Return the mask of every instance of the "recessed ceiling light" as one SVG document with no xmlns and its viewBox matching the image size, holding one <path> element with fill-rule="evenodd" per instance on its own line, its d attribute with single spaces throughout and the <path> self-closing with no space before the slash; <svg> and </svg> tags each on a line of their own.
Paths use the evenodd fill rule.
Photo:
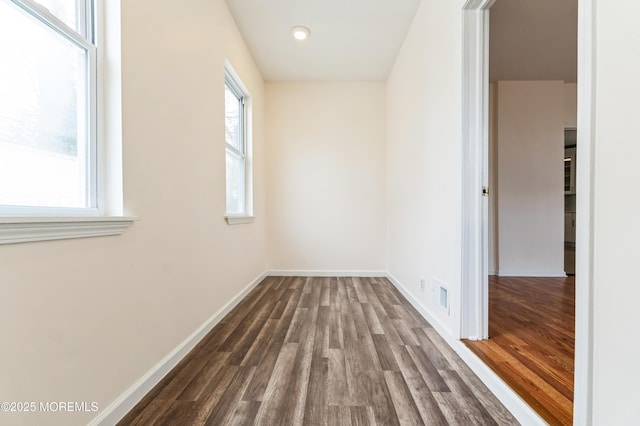
<svg viewBox="0 0 640 426">
<path fill-rule="evenodd" d="M 291 29 L 291 32 L 293 36 L 296 40 L 304 40 L 308 38 L 310 34 L 310 30 L 306 27 L 302 26 L 296 26 Z"/>
</svg>

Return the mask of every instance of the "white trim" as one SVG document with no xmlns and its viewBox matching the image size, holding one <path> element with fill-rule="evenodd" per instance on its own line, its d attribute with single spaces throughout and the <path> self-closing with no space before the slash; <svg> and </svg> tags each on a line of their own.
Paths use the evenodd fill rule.
<svg viewBox="0 0 640 426">
<path fill-rule="evenodd" d="M 232 225 L 242 224 L 253 223 L 256 217 L 252 216 L 225 216 L 225 221 L 226 219 L 227 224 Z"/>
<path fill-rule="evenodd" d="M 79 47 L 87 49 L 92 45 L 92 41 L 86 32 L 86 26 L 77 30 L 68 26 L 65 22 L 36 1 L 32 0 L 9 0 L 14 4 L 41 22 Z M 93 23 L 88 24 L 93 26 Z"/>
<path fill-rule="evenodd" d="M 97 81 L 98 89 L 97 121 L 98 138 L 97 153 L 98 158 L 97 171 L 97 181 L 98 197 L 96 201 L 102 215 L 109 216 L 124 216 L 123 195 L 122 131 L 122 100 L 121 9 L 121 0 L 95 0 L 93 4 L 96 9 L 95 37 L 98 48 L 98 76 Z"/>
<path fill-rule="evenodd" d="M 243 93 L 245 97 L 251 97 L 250 92 L 244 84 L 238 73 L 237 73 L 229 60 L 225 58 L 224 63 L 224 67 L 225 75 L 229 75 L 232 79 L 237 89 L 238 89 Z"/>
<path fill-rule="evenodd" d="M 264 272 L 257 277 L 202 325 L 135 383 L 89 423 L 90 426 L 105 425 L 114 425 L 120 420 L 158 383 L 212 330 L 224 317 L 228 313 L 253 289 L 267 276 Z"/>
<path fill-rule="evenodd" d="M 433 316 L 423 304 L 417 300 L 395 276 L 387 272 L 386 277 L 402 294 L 421 314 L 431 325 L 438 329 L 438 333 L 442 335 L 446 340 L 452 335 L 450 328 L 440 321 L 437 317 Z M 450 336 L 445 338 L 445 336 Z"/>
<path fill-rule="evenodd" d="M 536 426 L 548 425 L 545 421 L 493 371 L 485 364 L 468 348 L 459 340 L 453 338 L 449 330 L 435 317 L 430 314 L 429 310 L 416 299 L 406 289 L 393 275 L 387 274 L 388 279 L 433 327 L 445 341 L 469 367 L 487 387 L 512 414 L 521 424 L 526 425 Z"/>
<path fill-rule="evenodd" d="M 452 309 L 455 337 L 478 339 L 488 339 L 488 204 L 487 197 L 482 196 L 482 188 L 489 185 L 487 169 L 489 128 L 488 124 L 489 106 L 488 100 L 489 78 L 488 60 L 489 50 L 489 9 L 495 0 L 468 0 L 463 8 L 463 49 L 462 150 L 463 154 L 462 171 L 462 282 L 459 304 Z"/>
<path fill-rule="evenodd" d="M 9 244 L 40 241 L 120 235 L 138 218 L 132 217 L 0 217 L 0 244 Z"/>
<path fill-rule="evenodd" d="M 85 155 L 87 163 L 87 185 L 86 194 L 89 206 L 100 209 L 98 202 L 100 188 L 98 187 L 99 145 L 107 142 L 98 139 L 99 132 L 98 127 L 98 104 L 100 101 L 99 96 L 98 79 L 99 69 L 97 48 L 95 44 L 91 44 L 91 48 L 87 49 L 88 63 L 87 71 L 88 75 L 87 89 L 88 93 L 85 94 L 87 102 L 86 115 L 86 128 L 83 129 L 87 136 L 88 143 L 86 148 L 88 152 Z M 95 18 L 91 24 L 91 29 L 95 35 Z M 105 214 L 104 210 L 101 214 Z"/>
<path fill-rule="evenodd" d="M 578 90 L 577 135 L 578 141 L 577 162 L 576 268 L 576 309 L 574 384 L 574 425 L 591 425 L 593 421 L 592 409 L 593 405 L 593 322 L 594 280 L 593 269 L 594 247 L 593 235 L 594 201 L 594 172 L 596 163 L 594 133 L 593 129 L 595 109 L 594 97 L 595 89 L 594 68 L 596 49 L 594 39 L 594 0 L 579 0 L 578 37 Z"/>
<path fill-rule="evenodd" d="M 386 277 L 388 276 L 387 272 L 383 271 L 341 270 L 269 270 L 266 276 L 289 276 L 312 277 Z"/>
<path fill-rule="evenodd" d="M 509 270 L 505 271 L 501 270 L 496 274 L 501 277 L 533 277 L 556 278 L 566 278 L 567 274 L 563 271 L 547 271 L 515 270 Z"/>
<path fill-rule="evenodd" d="M 496 0 L 467 0 L 464 6 L 463 5 L 463 9 L 468 10 L 483 10 L 488 9 L 494 4 Z"/>
</svg>

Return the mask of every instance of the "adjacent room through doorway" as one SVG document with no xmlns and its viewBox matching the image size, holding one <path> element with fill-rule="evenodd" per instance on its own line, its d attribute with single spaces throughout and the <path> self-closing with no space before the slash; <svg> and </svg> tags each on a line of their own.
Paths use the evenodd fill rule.
<svg viewBox="0 0 640 426">
<path fill-rule="evenodd" d="M 572 424 L 573 414 L 575 338 L 575 236 L 576 194 L 575 162 L 577 123 L 577 0 L 552 1 L 548 0 L 532 3 L 498 1 L 491 7 L 489 41 L 488 178 L 488 284 L 489 340 L 464 342 L 477 355 L 549 424 Z"/>
</svg>

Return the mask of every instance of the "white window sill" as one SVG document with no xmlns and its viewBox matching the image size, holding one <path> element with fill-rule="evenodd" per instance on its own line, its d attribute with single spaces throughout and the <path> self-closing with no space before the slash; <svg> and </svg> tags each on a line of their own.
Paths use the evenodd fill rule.
<svg viewBox="0 0 640 426">
<path fill-rule="evenodd" d="M 253 223 L 255 218 L 254 216 L 225 216 L 225 221 L 226 219 L 227 224 L 232 225 L 242 224 Z"/>
<path fill-rule="evenodd" d="M 138 218 L 117 216 L 113 217 L 6 217 L 0 217 L 0 244 L 9 244 L 40 241 L 120 235 Z"/>
</svg>

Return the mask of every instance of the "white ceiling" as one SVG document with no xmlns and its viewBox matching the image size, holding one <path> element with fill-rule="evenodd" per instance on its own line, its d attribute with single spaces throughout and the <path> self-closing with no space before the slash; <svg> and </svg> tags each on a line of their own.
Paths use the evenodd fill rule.
<svg viewBox="0 0 640 426">
<path fill-rule="evenodd" d="M 421 0 L 225 0 L 265 80 L 270 81 L 352 80 L 386 80 Z M 307 26 L 311 32 L 309 39 L 303 42 L 296 41 L 290 34 L 291 28 L 298 25 Z"/>
<path fill-rule="evenodd" d="M 577 74 L 577 38 L 578 0 L 498 0 L 490 10 L 490 80 L 563 80 L 567 82 L 576 82 Z"/>
</svg>

